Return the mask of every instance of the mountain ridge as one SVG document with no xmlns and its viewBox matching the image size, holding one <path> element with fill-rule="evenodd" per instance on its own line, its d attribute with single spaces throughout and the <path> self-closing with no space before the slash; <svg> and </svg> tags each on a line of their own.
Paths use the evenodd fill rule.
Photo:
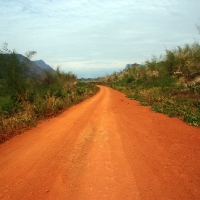
<svg viewBox="0 0 200 200">
<path fill-rule="evenodd" d="M 22 62 L 26 61 L 28 64 L 29 69 L 26 75 L 28 76 L 35 77 L 43 77 L 45 75 L 44 72 L 46 70 L 51 71 L 49 72 L 55 73 L 55 70 L 45 63 L 42 59 L 34 61 L 32 61 L 26 57 L 21 54 L 17 54 L 17 57 L 20 62 Z"/>
<path fill-rule="evenodd" d="M 41 59 L 40 60 L 32 61 L 33 62 L 37 65 L 44 70 L 47 70 L 53 73 L 55 73 L 55 70 L 47 64 Z"/>
</svg>

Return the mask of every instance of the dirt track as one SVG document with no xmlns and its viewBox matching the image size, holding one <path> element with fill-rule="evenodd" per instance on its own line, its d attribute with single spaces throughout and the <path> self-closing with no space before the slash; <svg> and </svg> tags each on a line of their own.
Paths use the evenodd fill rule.
<svg viewBox="0 0 200 200">
<path fill-rule="evenodd" d="M 185 200 L 200 199 L 200 129 L 189 126 L 177 119 L 173 119 L 163 115 L 150 111 L 149 107 L 143 107 L 136 101 L 125 98 L 123 94 L 106 87 L 101 86 L 100 92 L 93 97 L 69 109 L 59 116 L 44 122 L 31 130 L 24 133 L 0 145 L 0 199 L 29 200 L 43 199 L 90 200 L 102 199 L 113 200 L 127 200 L 131 199 L 140 200 Z"/>
</svg>

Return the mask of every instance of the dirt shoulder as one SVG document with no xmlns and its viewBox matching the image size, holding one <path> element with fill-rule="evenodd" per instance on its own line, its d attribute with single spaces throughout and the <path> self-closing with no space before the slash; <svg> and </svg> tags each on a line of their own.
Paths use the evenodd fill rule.
<svg viewBox="0 0 200 200">
<path fill-rule="evenodd" d="M 106 87 L 100 86 L 101 90 L 96 95 L 85 101 L 72 107 L 57 117 L 53 118 L 42 123 L 36 127 L 0 145 L 0 199 L 82 199 L 116 199 L 143 199 L 151 200 L 174 199 L 200 199 L 200 129 L 188 125 L 176 118 L 170 118 L 164 115 L 152 112 L 149 107 L 140 106 L 139 102 L 125 98 L 124 94 Z"/>
</svg>

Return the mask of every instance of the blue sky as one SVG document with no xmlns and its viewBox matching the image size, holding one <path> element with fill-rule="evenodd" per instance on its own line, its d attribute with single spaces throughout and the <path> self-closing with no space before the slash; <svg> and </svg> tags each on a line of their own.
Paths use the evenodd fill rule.
<svg viewBox="0 0 200 200">
<path fill-rule="evenodd" d="M 55 69 L 58 65 L 65 72 L 71 71 L 81 77 L 85 78 L 103 76 L 112 72 L 122 70 L 127 63 L 143 63 L 154 55 L 158 57 L 165 53 L 165 49 L 172 49 L 178 46 L 182 46 L 187 43 L 191 44 L 195 40 L 199 41 L 200 37 L 196 25 L 200 24 L 200 0 L 112 0 L 0 0 L 0 45 L 7 41 L 9 50 L 15 50 L 23 55 L 28 51 L 34 50 L 38 53 L 31 60 L 37 60 L 41 59 Z"/>
</svg>

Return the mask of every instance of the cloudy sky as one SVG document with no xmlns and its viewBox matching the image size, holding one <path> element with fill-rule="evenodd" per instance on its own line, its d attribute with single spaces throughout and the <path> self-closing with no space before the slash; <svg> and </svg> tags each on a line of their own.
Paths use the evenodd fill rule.
<svg viewBox="0 0 200 200">
<path fill-rule="evenodd" d="M 112 72 L 122 70 L 127 63 L 143 63 L 154 55 L 158 57 L 164 54 L 166 49 L 171 49 L 178 46 L 182 46 L 187 43 L 191 44 L 195 40 L 199 41 L 200 37 L 197 30 L 196 25 L 200 25 L 200 0 L 107 0 L 0 0 L 0 46 L 7 41 L 9 50 L 15 50 L 23 55 L 28 51 L 34 50 L 38 53 L 31 60 L 37 60 L 41 59 L 54 68 L 58 66 L 64 71 L 71 71 L 79 77 L 85 78 L 103 76 Z"/>
</svg>

